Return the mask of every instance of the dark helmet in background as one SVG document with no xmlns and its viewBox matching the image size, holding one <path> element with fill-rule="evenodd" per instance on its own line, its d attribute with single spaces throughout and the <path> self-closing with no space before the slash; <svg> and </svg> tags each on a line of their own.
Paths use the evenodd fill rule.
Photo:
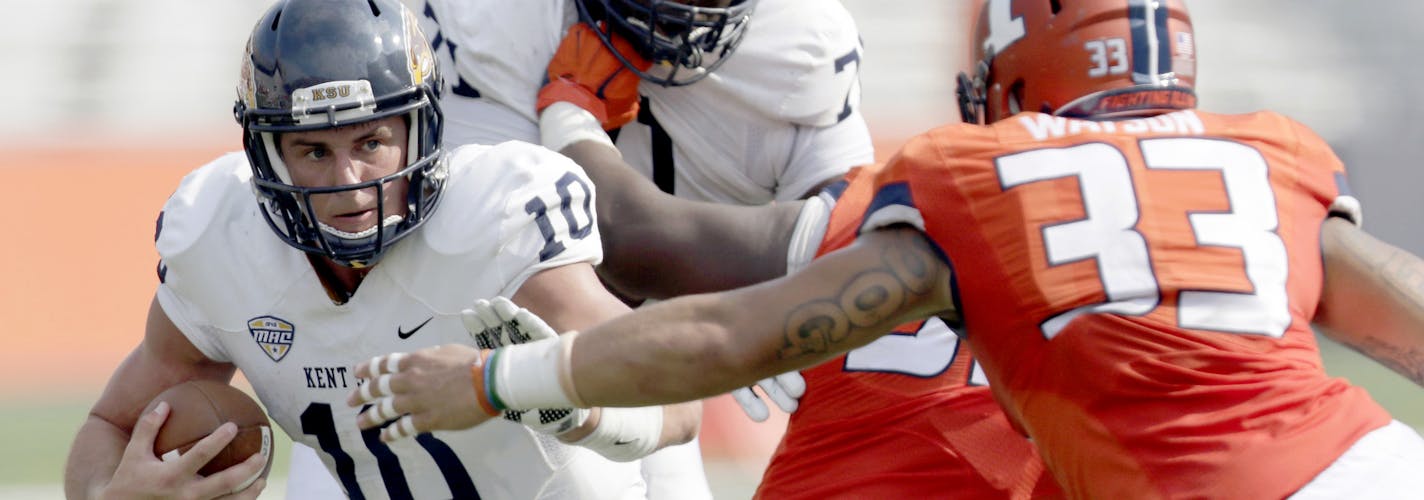
<svg viewBox="0 0 1424 500">
<path fill-rule="evenodd" d="M 590 25 L 610 50 L 631 70 L 647 81 L 666 86 L 680 86 L 695 83 L 717 69 L 735 49 L 747 31 L 752 12 L 758 0 L 575 0 L 581 21 Z M 613 47 L 609 29 L 632 44 L 643 57 L 654 64 L 652 69 L 645 71 L 622 57 Z"/>
<path fill-rule="evenodd" d="M 262 212 L 272 229 L 288 244 L 303 251 L 328 257 L 345 267 L 366 267 L 377 261 L 391 244 L 406 236 L 427 219 L 438 203 L 446 176 L 441 147 L 442 116 L 437 101 L 442 82 L 431 49 L 414 16 L 397 0 L 278 0 L 255 26 L 242 59 L 234 113 L 243 130 L 243 145 L 254 173 L 253 184 Z M 384 178 L 343 186 L 310 188 L 293 185 L 286 165 L 278 153 L 278 134 L 340 127 L 392 116 L 406 116 L 409 132 L 405 168 Z M 380 201 L 377 225 L 356 235 L 327 226 L 316 219 L 310 200 L 313 195 L 375 188 Z M 381 192 L 390 181 L 409 180 L 406 215 L 385 205 Z"/>
</svg>

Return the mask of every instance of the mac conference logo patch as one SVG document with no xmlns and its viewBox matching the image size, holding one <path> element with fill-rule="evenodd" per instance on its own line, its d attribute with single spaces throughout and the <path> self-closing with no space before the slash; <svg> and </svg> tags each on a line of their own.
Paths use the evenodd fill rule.
<svg viewBox="0 0 1424 500">
<path fill-rule="evenodd" d="M 293 343 L 294 333 L 294 326 L 290 323 L 274 316 L 261 316 L 248 321 L 247 326 L 254 340 L 273 361 L 279 361 L 285 357 L 290 350 Z"/>
</svg>

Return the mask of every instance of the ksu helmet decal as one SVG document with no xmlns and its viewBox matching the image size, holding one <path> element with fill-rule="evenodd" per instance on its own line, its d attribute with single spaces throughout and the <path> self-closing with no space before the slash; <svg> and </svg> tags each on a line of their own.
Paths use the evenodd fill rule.
<svg viewBox="0 0 1424 500">
<path fill-rule="evenodd" d="M 293 344 L 295 329 L 291 323 L 273 316 L 262 316 L 251 319 L 247 322 L 248 329 L 253 339 L 274 362 L 278 362 L 286 356 Z"/>
</svg>

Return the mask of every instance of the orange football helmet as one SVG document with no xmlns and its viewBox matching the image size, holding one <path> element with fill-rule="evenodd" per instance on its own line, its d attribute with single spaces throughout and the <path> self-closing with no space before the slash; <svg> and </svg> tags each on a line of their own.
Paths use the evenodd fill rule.
<svg viewBox="0 0 1424 500">
<path fill-rule="evenodd" d="M 967 123 L 991 123 L 1022 111 L 1038 111 L 1062 116 L 1103 118 L 1152 114 L 1195 107 L 1195 51 L 1191 20 L 1182 0 L 987 0 L 980 8 L 972 50 L 976 66 L 974 75 L 959 73 L 957 94 L 962 118 Z"/>
</svg>

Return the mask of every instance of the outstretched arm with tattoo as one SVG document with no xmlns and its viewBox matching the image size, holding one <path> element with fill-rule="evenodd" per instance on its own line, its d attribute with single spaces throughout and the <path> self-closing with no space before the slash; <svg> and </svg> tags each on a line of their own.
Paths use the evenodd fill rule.
<svg viewBox="0 0 1424 500">
<path fill-rule="evenodd" d="M 689 296 L 655 304 L 610 320 L 584 332 L 569 332 L 554 338 L 482 352 L 469 360 L 470 388 L 465 394 L 476 402 L 460 405 L 477 411 L 461 412 L 460 425 L 465 428 L 496 417 L 504 410 L 598 405 L 620 407 L 690 401 L 725 392 L 768 376 L 813 365 L 878 338 L 904 322 L 936 315 L 956 320 L 950 284 L 951 271 L 923 234 L 907 227 L 894 227 L 863 235 L 854 245 L 815 260 L 801 272 L 762 284 L 721 293 Z M 413 415 L 415 433 L 444 428 L 421 416 L 424 410 L 405 402 L 410 391 L 418 392 L 421 369 L 410 355 L 395 362 L 388 379 L 369 395 L 352 392 L 353 405 L 389 395 L 400 409 Z M 370 377 L 369 367 L 383 365 L 383 360 L 358 366 L 357 377 Z M 378 427 L 381 419 L 362 415 L 361 428 Z"/>
<path fill-rule="evenodd" d="M 1346 220 L 1331 217 L 1322 226 L 1322 249 L 1325 266 L 1324 287 L 1315 320 L 1324 334 L 1368 356 L 1418 384 L 1424 385 L 1424 259 L 1374 238 Z"/>
<path fill-rule="evenodd" d="M 816 260 L 800 272 L 765 283 L 721 293 L 687 296 L 649 306 L 617 317 L 581 333 L 569 332 L 550 339 L 484 351 L 469 359 L 471 389 L 463 392 L 476 401 L 458 405 L 475 411 L 460 412 L 459 428 L 469 427 L 499 416 L 502 410 L 581 406 L 635 407 L 696 400 L 747 385 L 765 377 L 811 366 L 870 342 L 906 322 L 935 315 L 955 319 L 949 268 L 919 230 L 896 226 L 864 235 L 853 245 Z M 411 413 L 415 433 L 448 428 L 423 415 L 426 406 L 412 403 L 408 393 L 420 393 L 422 371 L 417 355 L 398 358 L 387 379 L 369 394 L 354 391 L 349 402 L 355 405 L 389 395 L 400 413 Z M 385 360 L 359 365 L 356 376 L 366 378 Z M 362 413 L 361 428 L 377 427 L 382 419 Z"/>
<path fill-rule="evenodd" d="M 718 394 L 774 374 L 812 366 L 879 338 L 899 324 L 937 314 L 954 315 L 949 267 L 935 252 L 925 237 L 913 228 L 894 228 L 863 235 L 854 245 L 816 260 L 801 272 L 766 283 L 719 294 L 693 296 L 652 305 L 579 334 L 573 344 L 569 374 L 576 397 L 584 403 L 617 406 L 650 404 L 655 401 L 682 401 Z"/>
</svg>

